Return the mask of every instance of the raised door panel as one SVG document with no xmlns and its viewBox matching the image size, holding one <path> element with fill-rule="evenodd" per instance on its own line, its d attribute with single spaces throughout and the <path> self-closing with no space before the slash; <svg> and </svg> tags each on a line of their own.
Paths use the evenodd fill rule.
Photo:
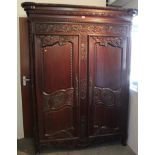
<svg viewBox="0 0 155 155">
<path fill-rule="evenodd" d="M 47 139 L 55 140 L 72 138 L 79 137 L 78 132 L 79 117 L 78 114 L 78 82 L 79 63 L 78 58 L 79 60 L 78 47 L 78 36 L 54 35 L 37 35 L 35 38 L 35 67 L 36 95 L 36 99 L 38 119 L 39 133 L 40 139 Z"/>
<path fill-rule="evenodd" d="M 72 44 L 70 43 L 64 44 L 66 45 L 60 46 L 59 44 L 51 45 L 53 46 L 44 47 L 43 63 L 44 87 L 45 92 L 54 92 L 58 90 L 63 89 L 71 88 L 72 86 Z M 54 73 L 51 73 L 51 71 L 54 71 Z"/>
<path fill-rule="evenodd" d="M 122 38 L 116 37 L 89 36 L 89 90 L 90 88 L 89 95 L 89 135 L 92 136 L 96 136 L 110 134 L 115 134 L 120 132 L 121 128 L 121 119 L 120 121 L 121 115 L 121 94 L 122 90 L 123 64 L 123 59 L 125 55 L 125 51 L 123 47 L 124 46 Z"/>
</svg>

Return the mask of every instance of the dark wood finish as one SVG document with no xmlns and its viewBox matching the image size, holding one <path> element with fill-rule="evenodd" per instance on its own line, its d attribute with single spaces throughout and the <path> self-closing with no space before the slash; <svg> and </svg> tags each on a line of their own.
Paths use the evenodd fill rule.
<svg viewBox="0 0 155 155">
<path fill-rule="evenodd" d="M 124 88 L 122 83 L 122 79 L 125 79 L 124 74 L 126 74 L 126 68 L 123 68 L 123 63 L 127 64 L 126 63 L 126 59 L 124 55 L 126 55 L 126 39 L 122 36 L 117 37 L 113 36 L 108 37 L 106 36 L 90 36 L 89 39 L 89 78 L 90 84 L 89 88 L 90 92 L 89 96 L 90 102 L 89 100 L 90 107 L 89 105 L 90 115 L 89 136 L 91 137 L 108 134 L 121 134 L 121 114 L 120 110 L 123 104 L 125 104 L 121 102 L 121 94 Z"/>
<path fill-rule="evenodd" d="M 128 102 L 129 94 L 129 70 L 130 62 L 129 58 L 130 54 L 130 29 L 132 16 L 136 10 L 104 7 L 78 6 L 68 5 L 39 4 L 37 3 L 22 3 L 22 6 L 25 10 L 28 16 L 29 22 L 29 30 L 31 70 L 32 92 L 34 119 L 34 129 L 36 146 L 37 152 L 43 146 L 66 146 L 71 147 L 86 146 L 98 142 L 112 141 L 116 139 L 122 139 L 122 143 L 125 144 L 127 139 Z"/>
<path fill-rule="evenodd" d="M 38 113 L 37 117 L 39 121 L 38 123 L 39 129 L 39 136 L 41 140 L 48 139 L 54 139 L 77 138 L 79 137 L 78 132 L 79 121 L 78 114 L 78 85 L 77 81 L 78 81 L 79 70 L 78 65 L 79 67 L 78 57 L 79 53 L 78 52 L 78 36 L 54 35 L 41 35 L 35 37 L 35 70 L 36 94 Z"/>
<path fill-rule="evenodd" d="M 25 77 L 30 78 L 30 70 L 29 53 L 29 46 L 28 31 L 28 27 L 27 18 L 25 17 L 20 17 L 19 20 L 20 38 L 20 62 L 21 80 L 21 86 L 22 100 L 23 114 L 23 118 L 24 136 L 26 138 L 33 137 L 33 123 L 32 108 L 30 90 L 30 82 L 28 82 L 26 86 L 23 86 L 23 82 L 22 80 L 23 76 L 27 76 Z"/>
</svg>

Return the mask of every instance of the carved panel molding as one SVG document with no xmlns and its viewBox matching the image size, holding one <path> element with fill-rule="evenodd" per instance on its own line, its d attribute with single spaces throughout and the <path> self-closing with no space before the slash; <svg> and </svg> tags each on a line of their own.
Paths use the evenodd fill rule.
<svg viewBox="0 0 155 155">
<path fill-rule="evenodd" d="M 125 26 L 108 25 L 94 24 L 60 24 L 62 23 L 57 24 L 51 23 L 53 24 L 45 23 L 36 23 L 35 28 L 36 33 L 66 33 L 70 33 L 85 34 L 83 33 L 90 34 L 94 34 L 98 33 L 100 34 L 102 33 L 107 34 L 111 34 L 126 35 L 127 33 L 127 27 Z"/>
<path fill-rule="evenodd" d="M 102 46 L 106 46 L 110 45 L 114 47 L 117 47 L 122 48 L 123 44 L 122 42 L 122 38 L 116 37 L 104 37 L 96 36 L 94 37 L 95 36 L 91 37 L 94 39 L 96 43 L 100 43 L 98 44 Z"/>
<path fill-rule="evenodd" d="M 45 92 L 43 92 L 44 102 L 44 110 L 48 109 L 57 110 L 58 110 L 64 107 L 65 106 L 71 106 L 72 108 L 73 104 L 73 99 L 74 89 L 72 88 L 68 88 L 70 89 L 56 91 L 56 92 L 49 94 Z"/>
<path fill-rule="evenodd" d="M 94 135 L 100 135 L 104 134 L 111 133 L 119 132 L 120 130 L 120 128 L 118 127 L 114 127 L 114 128 L 106 126 L 100 125 L 102 126 L 96 125 L 94 125 L 94 131 L 95 129 Z"/>
<path fill-rule="evenodd" d="M 56 139 L 65 138 L 70 138 L 74 137 L 72 133 L 74 129 L 74 127 L 70 127 L 70 128 L 62 130 L 60 130 L 51 134 L 45 134 L 45 136 Z"/>
<path fill-rule="evenodd" d="M 115 91 L 108 88 L 103 88 L 95 87 L 94 90 L 94 98 L 95 104 L 102 104 L 106 106 L 114 106 L 116 103 L 116 105 L 120 105 L 120 99 L 121 89 L 115 90 Z"/>
</svg>

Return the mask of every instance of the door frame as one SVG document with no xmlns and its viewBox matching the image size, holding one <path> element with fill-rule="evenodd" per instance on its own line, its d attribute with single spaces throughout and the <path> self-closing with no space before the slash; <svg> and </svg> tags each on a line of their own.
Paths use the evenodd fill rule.
<svg viewBox="0 0 155 155">
<path fill-rule="evenodd" d="M 31 99 L 30 92 L 31 87 L 30 86 L 30 82 L 28 81 L 24 81 L 26 82 L 26 86 L 23 85 L 23 76 L 25 76 L 28 80 L 30 76 L 30 64 L 29 51 L 29 47 L 28 30 L 28 26 L 27 17 L 19 17 L 19 24 L 20 42 L 20 70 L 21 88 L 22 104 L 23 120 L 24 138 L 28 138 L 33 137 L 33 120 Z"/>
</svg>

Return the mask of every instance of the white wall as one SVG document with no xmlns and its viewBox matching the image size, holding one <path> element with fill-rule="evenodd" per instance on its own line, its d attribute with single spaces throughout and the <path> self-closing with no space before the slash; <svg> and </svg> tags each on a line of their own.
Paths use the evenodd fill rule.
<svg viewBox="0 0 155 155">
<path fill-rule="evenodd" d="M 127 142 L 130 148 L 138 155 L 138 92 L 131 90 L 130 93 L 130 106 L 129 111 L 130 109 L 129 114 L 129 123 L 128 134 L 129 134 L 128 138 L 128 142 Z M 122 7 L 127 8 L 133 8 L 138 9 L 138 0 L 133 0 L 129 1 L 125 6 Z M 131 53 L 132 55 L 132 50 Z"/>
<path fill-rule="evenodd" d="M 128 144 L 131 149 L 137 154 L 138 154 L 138 93 L 136 91 L 132 90 L 130 92 L 130 101 L 129 116 L 129 124 L 128 133 L 129 135 L 128 140 Z"/>
<path fill-rule="evenodd" d="M 73 0 L 17 0 L 17 16 L 20 17 L 26 17 L 26 14 L 24 10 L 21 6 L 21 3 L 26 1 L 26 2 L 30 1 L 29 2 L 47 3 L 64 4 L 69 4 L 80 5 L 84 5 L 101 6 L 106 6 L 106 0 L 77 0 L 79 1 Z M 17 78 L 18 82 L 17 83 L 17 90 L 18 88 L 17 95 L 17 127 L 17 139 L 24 138 L 23 127 L 23 123 L 22 106 L 21 95 L 20 78 L 20 53 L 19 36 L 19 17 L 17 21 L 18 23 L 17 31 L 18 35 L 17 37 L 18 41 L 18 43 L 17 50 L 18 48 L 17 54 L 18 58 L 17 56 L 18 61 Z"/>
</svg>

